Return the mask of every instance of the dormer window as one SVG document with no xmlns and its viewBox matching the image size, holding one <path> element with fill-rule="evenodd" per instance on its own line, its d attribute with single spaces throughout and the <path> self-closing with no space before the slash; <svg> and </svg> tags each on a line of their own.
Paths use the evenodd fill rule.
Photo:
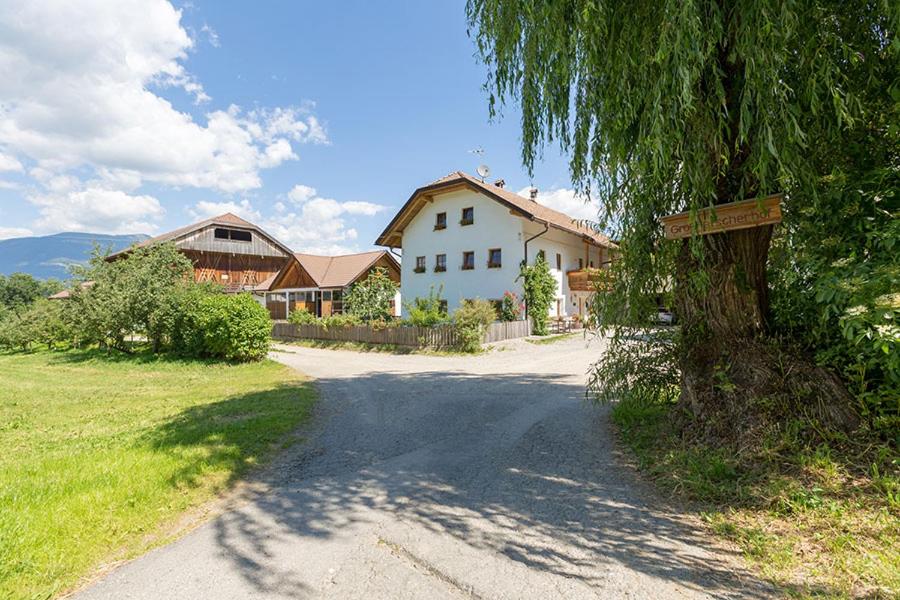
<svg viewBox="0 0 900 600">
<path fill-rule="evenodd" d="M 434 231 L 446 229 L 447 225 L 447 212 L 436 213 L 436 219 L 434 227 Z"/>
<path fill-rule="evenodd" d="M 250 231 L 222 228 L 215 228 L 214 232 L 214 236 L 216 239 L 237 241 L 246 242 L 252 242 L 252 235 Z"/>
<path fill-rule="evenodd" d="M 460 225 L 466 226 L 474 223 L 474 208 L 472 207 L 462 208 L 462 217 L 460 221 Z"/>
</svg>

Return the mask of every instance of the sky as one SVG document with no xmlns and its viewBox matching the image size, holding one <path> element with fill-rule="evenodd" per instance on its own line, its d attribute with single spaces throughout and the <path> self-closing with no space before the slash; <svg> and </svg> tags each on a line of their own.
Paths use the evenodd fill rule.
<svg viewBox="0 0 900 600">
<path fill-rule="evenodd" d="M 488 70 L 476 58 L 474 44 L 467 34 L 464 0 L 305 2 L 255 2 L 139 0 L 4 0 L 0 6 L 0 239 L 67 231 L 158 234 L 222 212 L 233 212 L 255 222 L 296 251 L 333 254 L 370 250 L 379 233 L 415 189 L 458 169 L 471 173 L 483 162 L 513 190 L 525 194 L 532 184 L 540 189 L 539 201 L 578 218 L 592 218 L 596 211 L 572 193 L 566 158 L 548 147 L 531 180 L 521 164 L 519 111 L 508 105 L 499 119 L 490 120 L 484 82 Z"/>
</svg>

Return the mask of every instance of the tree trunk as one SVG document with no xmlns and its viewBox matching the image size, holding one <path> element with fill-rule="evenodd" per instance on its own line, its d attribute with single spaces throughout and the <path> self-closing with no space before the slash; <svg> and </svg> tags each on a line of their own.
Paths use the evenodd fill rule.
<svg viewBox="0 0 900 600">
<path fill-rule="evenodd" d="M 852 408 L 852 398 L 837 377 L 795 353 L 788 353 L 767 335 L 768 291 L 766 265 L 772 229 L 770 225 L 701 236 L 699 257 L 693 254 L 690 241 L 686 240 L 681 248 L 676 275 L 676 305 L 681 323 L 683 344 L 680 359 L 682 382 L 681 406 L 691 417 L 688 421 L 691 427 L 699 427 L 706 438 L 739 440 L 745 445 L 761 439 L 790 420 L 803 417 L 832 429 L 849 431 L 858 424 L 858 417 Z"/>
</svg>

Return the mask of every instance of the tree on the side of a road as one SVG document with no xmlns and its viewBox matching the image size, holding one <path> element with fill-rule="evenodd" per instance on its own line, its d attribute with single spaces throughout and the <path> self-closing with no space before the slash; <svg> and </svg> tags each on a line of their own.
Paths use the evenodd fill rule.
<svg viewBox="0 0 900 600">
<path fill-rule="evenodd" d="M 549 334 L 548 327 L 549 311 L 557 292 L 557 283 L 550 270 L 549 266 L 543 253 L 538 253 L 533 265 L 527 265 L 524 261 L 520 266 L 520 273 L 518 278 L 522 281 L 524 296 L 525 311 L 528 317 L 532 322 L 532 334 L 541 336 Z"/>
<path fill-rule="evenodd" d="M 614 237 L 622 240 L 614 289 L 605 300 L 623 323 L 646 317 L 650 300 L 673 281 L 681 332 L 678 348 L 682 406 L 695 423 L 732 432 L 756 419 L 776 418 L 757 399 L 792 405 L 784 411 L 802 411 L 829 426 L 849 429 L 856 422 L 846 390 L 833 375 L 781 351 L 770 330 L 767 261 L 773 226 L 730 231 L 670 243 L 663 240 L 659 217 L 784 191 L 787 210 L 815 195 L 819 174 L 809 159 L 809 141 L 840 138 L 840 131 L 864 116 L 866 108 L 855 94 L 849 72 L 858 63 L 896 60 L 900 6 L 887 2 L 783 2 L 774 0 L 618 1 L 468 0 L 468 18 L 480 55 L 489 68 L 487 85 L 492 116 L 510 98 L 522 106 L 523 161 L 530 172 L 544 144 L 556 141 L 570 156 L 571 175 L 581 190 L 597 192 L 603 208 L 599 225 L 615 224 Z"/>
<path fill-rule="evenodd" d="M 398 286 L 389 276 L 387 270 L 381 267 L 373 268 L 366 278 L 353 286 L 344 296 L 344 304 L 346 312 L 356 316 L 365 321 L 389 320 L 393 315 L 392 307 L 394 302 Z"/>
</svg>

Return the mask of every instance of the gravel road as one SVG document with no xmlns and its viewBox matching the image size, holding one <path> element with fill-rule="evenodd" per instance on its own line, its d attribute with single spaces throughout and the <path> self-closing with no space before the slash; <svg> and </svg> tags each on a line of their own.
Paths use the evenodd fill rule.
<svg viewBox="0 0 900 600">
<path fill-rule="evenodd" d="M 473 357 L 377 354 L 282 346 L 272 357 L 316 378 L 322 396 L 305 442 L 286 452 L 229 510 L 175 542 L 122 566 L 76 596 L 81 599 L 426 598 L 768 598 L 773 592 L 744 571 L 736 555 L 714 544 L 694 521 L 672 509 L 643 486 L 616 451 L 606 409 L 584 403 L 585 372 L 602 350 L 602 342 L 577 338 L 538 347 L 518 340 L 490 353 Z"/>
</svg>

